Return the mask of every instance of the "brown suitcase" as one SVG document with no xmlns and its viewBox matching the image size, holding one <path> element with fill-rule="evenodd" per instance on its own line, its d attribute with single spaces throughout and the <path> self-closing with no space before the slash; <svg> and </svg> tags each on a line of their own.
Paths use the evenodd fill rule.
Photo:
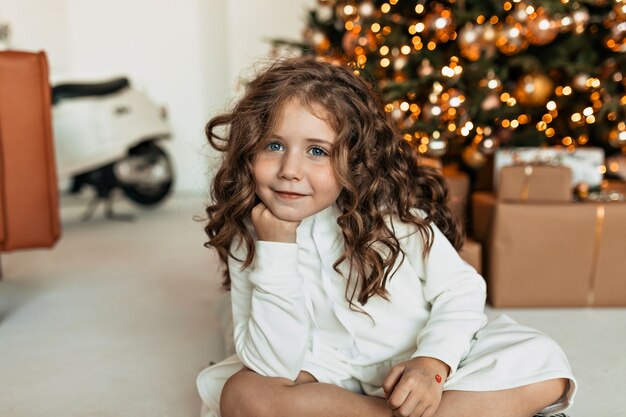
<svg viewBox="0 0 626 417">
<path fill-rule="evenodd" d="M 51 99 L 46 56 L 44 52 L 35 53 L 12 51 L 0 51 L 0 251 L 12 251 L 18 249 L 50 247 L 60 238 L 60 227 L 58 193 L 51 121 Z"/>
</svg>

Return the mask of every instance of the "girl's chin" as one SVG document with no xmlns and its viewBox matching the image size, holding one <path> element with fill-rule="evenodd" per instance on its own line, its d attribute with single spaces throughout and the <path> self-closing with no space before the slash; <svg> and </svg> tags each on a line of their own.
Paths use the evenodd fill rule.
<svg viewBox="0 0 626 417">
<path fill-rule="evenodd" d="M 294 222 L 299 222 L 301 221 L 309 215 L 303 216 L 299 213 L 290 213 L 285 210 L 285 211 L 281 210 L 272 211 L 272 213 L 278 219 L 283 221 Z"/>
</svg>

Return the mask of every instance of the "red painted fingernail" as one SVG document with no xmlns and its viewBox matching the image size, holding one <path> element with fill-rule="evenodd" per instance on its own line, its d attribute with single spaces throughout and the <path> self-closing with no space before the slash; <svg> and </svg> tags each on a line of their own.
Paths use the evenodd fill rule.
<svg viewBox="0 0 626 417">
<path fill-rule="evenodd" d="M 442 377 L 438 374 L 436 374 L 435 379 L 437 383 L 441 383 L 442 379 Z"/>
</svg>

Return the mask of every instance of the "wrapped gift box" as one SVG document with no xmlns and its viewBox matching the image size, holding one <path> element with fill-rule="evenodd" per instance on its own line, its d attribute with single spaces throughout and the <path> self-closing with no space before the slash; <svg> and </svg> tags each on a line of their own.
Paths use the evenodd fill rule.
<svg viewBox="0 0 626 417">
<path fill-rule="evenodd" d="M 536 165 L 516 165 L 503 167 L 500 172 L 500 179 L 497 194 L 499 200 L 514 201 L 568 202 L 572 200 L 572 189 L 571 185 L 572 177 L 572 173 L 570 168 L 562 166 Z"/>
<path fill-rule="evenodd" d="M 497 200 L 495 196 L 485 193 L 477 193 L 473 196 L 474 228 L 484 248 L 484 274 L 487 280 L 489 302 L 496 307 L 529 307 L 626 306 L 626 207 L 626 203 L 511 203 Z"/>
<path fill-rule="evenodd" d="M 470 239 L 466 239 L 465 243 L 459 252 L 459 254 L 463 260 L 476 269 L 477 273 L 482 273 L 482 249 L 480 243 Z"/>
<path fill-rule="evenodd" d="M 442 171 L 449 188 L 449 198 L 447 204 L 452 212 L 460 222 L 464 225 L 467 223 L 467 207 L 469 199 L 470 180 L 468 175 L 454 167 L 445 166 Z"/>
<path fill-rule="evenodd" d="M 574 151 L 570 151 L 566 148 L 548 147 L 550 148 L 532 147 L 527 148 L 502 148 L 497 150 L 495 154 L 494 169 L 494 174 L 493 178 L 495 182 L 499 181 L 501 167 L 520 164 L 532 164 L 555 165 L 569 167 L 572 171 L 572 179 L 571 188 L 575 187 L 578 183 L 585 183 L 592 187 L 600 186 L 603 176 L 601 169 L 605 161 L 604 150 L 600 148 L 588 147 L 582 147 L 578 148 Z M 497 184 L 494 184 L 494 189 L 498 189 Z"/>
</svg>

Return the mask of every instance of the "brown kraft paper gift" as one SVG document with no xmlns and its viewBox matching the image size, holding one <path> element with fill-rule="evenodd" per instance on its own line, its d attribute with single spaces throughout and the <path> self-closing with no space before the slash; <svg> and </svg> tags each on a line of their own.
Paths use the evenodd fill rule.
<svg viewBox="0 0 626 417">
<path fill-rule="evenodd" d="M 463 246 L 459 251 L 459 254 L 463 260 L 473 267 L 478 273 L 482 273 L 482 249 L 480 243 L 467 238 Z"/>
<path fill-rule="evenodd" d="M 449 188 L 449 196 L 447 204 L 455 217 L 464 225 L 467 223 L 467 208 L 470 185 L 469 175 L 457 169 L 448 167 L 444 167 L 442 172 Z"/>
<path fill-rule="evenodd" d="M 496 204 L 489 254 L 488 298 L 494 307 L 562 307 L 585 306 L 626 306 L 626 203 L 514 204 L 500 202 Z"/>
<path fill-rule="evenodd" d="M 530 202 L 534 201 L 553 202 L 568 202 L 572 200 L 572 173 L 570 168 L 560 166 L 538 165 L 517 165 L 503 167 L 500 172 L 498 187 L 498 199 L 506 201 L 515 201 Z"/>
</svg>

